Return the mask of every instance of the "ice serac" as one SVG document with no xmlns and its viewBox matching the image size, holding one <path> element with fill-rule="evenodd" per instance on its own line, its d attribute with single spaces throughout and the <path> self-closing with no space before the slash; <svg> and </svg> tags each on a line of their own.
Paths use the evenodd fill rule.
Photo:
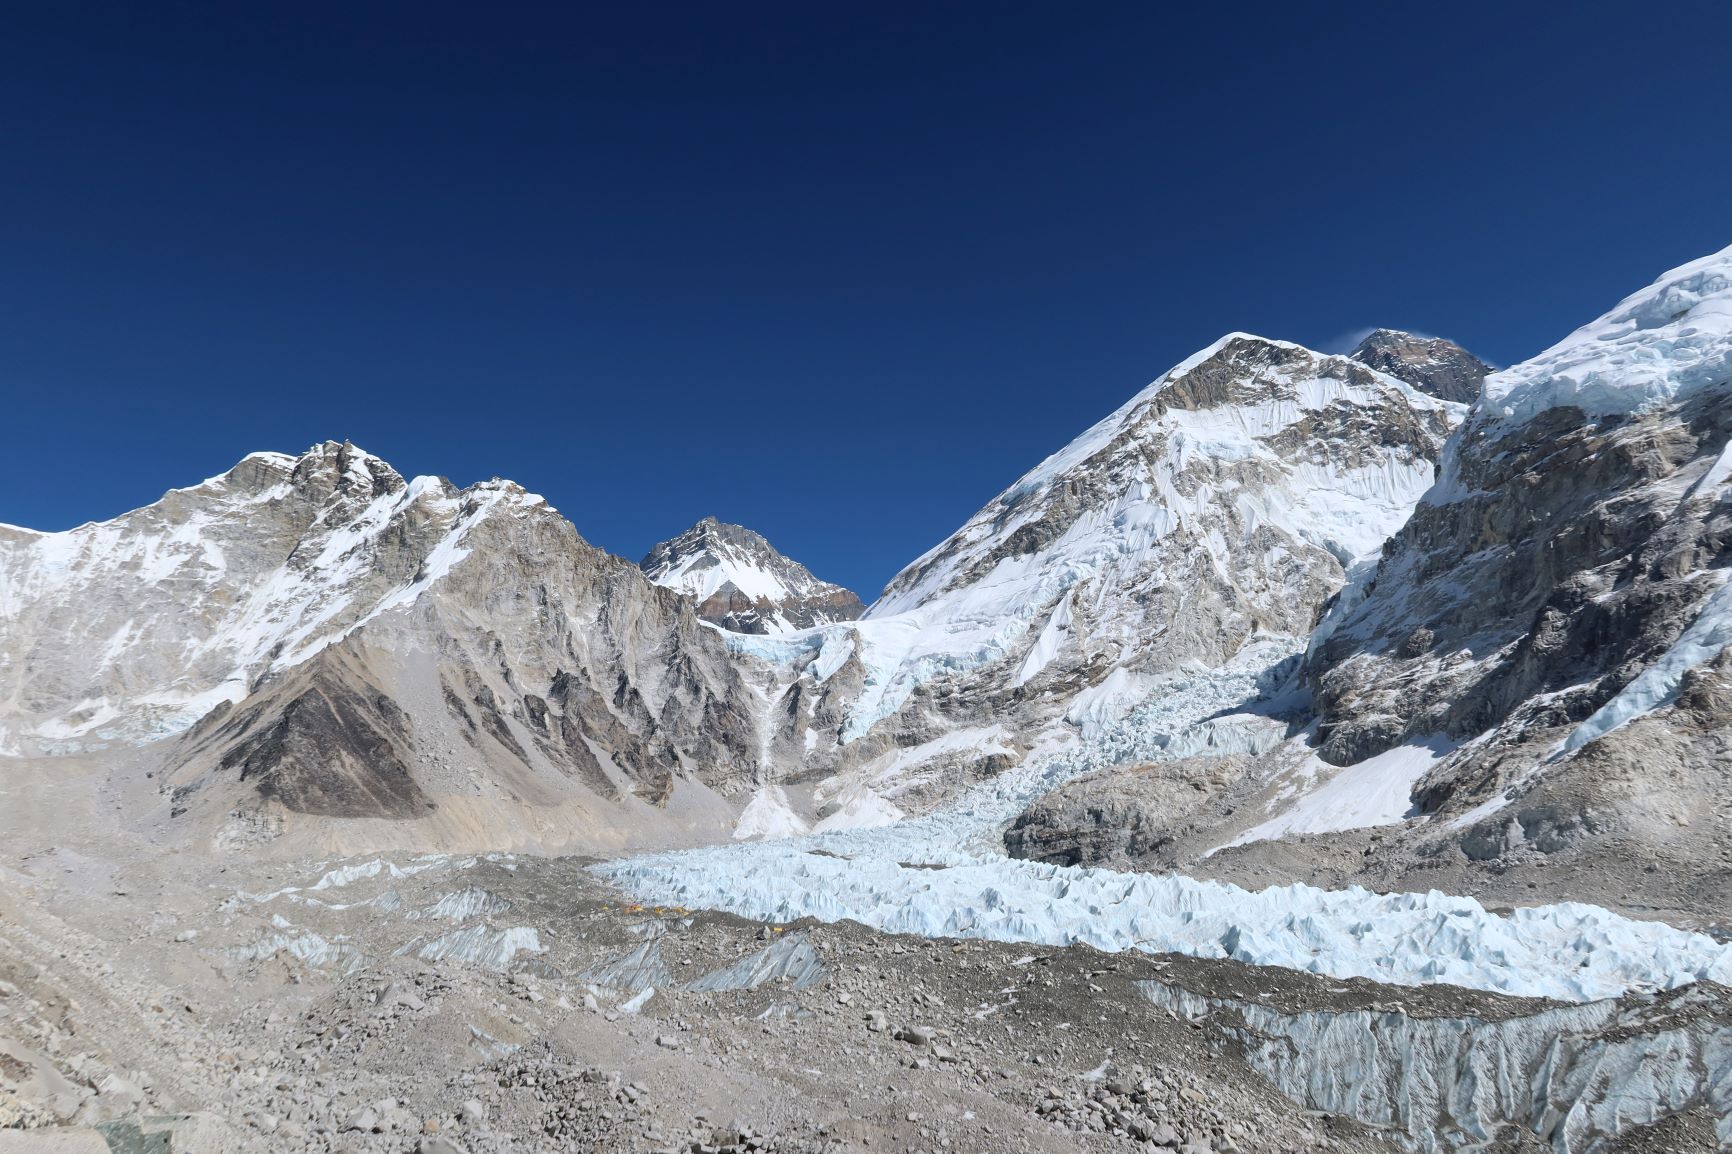
<svg viewBox="0 0 1732 1154">
<path fill-rule="evenodd" d="M 52 535 L 8 530 L 0 544 L 0 723 L 12 752 L 55 754 L 148 743 L 165 790 L 163 821 L 230 846 L 315 828 L 337 847 L 568 845 L 610 848 L 706 828 L 725 837 L 735 802 L 759 772 L 756 701 L 715 631 L 698 621 L 688 600 L 648 582 L 634 566 L 590 546 L 543 499 L 498 479 L 460 489 L 437 477 L 405 481 L 383 462 L 347 444 L 326 443 L 299 457 L 256 454 L 223 476 L 110 522 Z"/>
<path fill-rule="evenodd" d="M 777 551 L 764 537 L 748 529 L 707 517 L 680 535 L 655 546 L 639 565 L 652 582 L 682 592 L 697 601 L 699 616 L 733 632 L 756 634 L 780 633 L 858 618 L 864 608 L 858 596 L 846 588 L 816 579 L 808 569 Z"/>
<path fill-rule="evenodd" d="M 1447 401 L 1468 404 L 1477 399 L 1485 377 L 1493 371 L 1491 367 L 1460 346 L 1448 340 L 1381 328 L 1373 331 L 1348 354 L 1353 359 L 1406 382 L 1431 395 Z"/>
<path fill-rule="evenodd" d="M 1732 1029 L 1719 996 L 1701 987 L 1508 1014 L 1494 1019 L 1411 1015 L 1398 1005 L 1365 1009 L 1284 1011 L 1257 1002 L 1200 995 L 1163 982 L 1142 980 L 1137 987 L 1150 1002 L 1203 1028 L 1217 1028 L 1237 1043 L 1245 1060 L 1289 1097 L 1309 1108 L 1342 1114 L 1392 1132 L 1405 1148 L 1426 1154 L 1493 1149 L 1547 1149 L 1559 1154 L 1582 1154 L 1625 1149 L 1680 1149 L 1647 1130 L 1694 1111 L 1707 1115 L 1720 1148 L 1732 1147 Z"/>
<path fill-rule="evenodd" d="M 1344 601 L 1324 624 L 1306 667 L 1320 713 L 1321 755 L 1334 764 L 1356 763 L 1400 744 L 1440 734 L 1467 744 L 1421 780 L 1414 799 L 1434 819 L 1416 836 L 1425 868 L 1486 863 L 1515 884 L 1547 879 L 1547 888 L 1618 874 L 1630 902 L 1720 911 L 1732 884 L 1732 830 L 1724 820 L 1732 790 L 1723 766 L 1732 736 L 1732 689 L 1725 647 L 1732 635 L 1725 590 L 1732 542 L 1732 248 L 1672 270 L 1537 357 L 1486 378 L 1483 394 L 1445 455 L 1438 481 L 1385 551 L 1359 598 Z"/>
</svg>

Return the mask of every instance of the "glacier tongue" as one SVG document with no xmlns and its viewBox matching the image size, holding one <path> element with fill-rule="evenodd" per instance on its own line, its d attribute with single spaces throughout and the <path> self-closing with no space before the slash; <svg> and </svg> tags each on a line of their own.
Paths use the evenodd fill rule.
<svg viewBox="0 0 1732 1154">
<path fill-rule="evenodd" d="M 727 911 L 772 922 L 853 920 L 886 932 L 1064 945 L 1083 943 L 1108 951 L 1171 952 L 1407 985 L 1441 982 L 1495 992 L 1578 1001 L 1612 996 L 1638 985 L 1678 986 L 1702 979 L 1732 984 L 1732 946 L 1659 924 L 1632 921 L 1596 907 L 1571 902 L 1495 915 L 1470 898 L 1439 893 L 1379 895 L 1356 887 L 1334 892 L 1299 884 L 1254 891 L 1177 875 L 1153 875 L 1059 866 L 953 852 L 940 863 L 903 863 L 873 854 L 840 859 L 814 853 L 803 839 L 652 856 L 597 867 L 640 898 Z"/>
<path fill-rule="evenodd" d="M 980 785 L 935 814 L 883 828 L 674 852 L 604 863 L 593 868 L 643 900 L 721 910 L 772 922 L 853 920 L 886 932 L 1179 953 L 1407 985 L 1439 982 L 1490 991 L 1577 1001 L 1614 996 L 1636 986 L 1674 987 L 1706 979 L 1732 984 L 1732 946 L 1657 923 L 1632 921 L 1595 906 L 1569 903 L 1492 914 L 1473 899 L 1436 892 L 1377 894 L 1356 887 L 1336 892 L 1299 884 L 1257 891 L 1186 877 L 1059 866 L 1009 859 L 991 847 L 998 830 L 1032 799 L 1090 768 L 1190 749 L 1204 728 L 1211 744 L 1262 740 L 1268 722 L 1252 716 L 1240 727 L 1225 713 L 1255 695 L 1259 673 L 1280 655 L 1261 651 L 1223 670 L 1198 673 L 1084 743 L 1038 751 L 1016 769 Z"/>
</svg>

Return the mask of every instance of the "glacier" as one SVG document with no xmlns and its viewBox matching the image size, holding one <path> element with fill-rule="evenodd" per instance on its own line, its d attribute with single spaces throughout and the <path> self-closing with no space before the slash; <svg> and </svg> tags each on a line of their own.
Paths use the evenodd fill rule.
<svg viewBox="0 0 1732 1154">
<path fill-rule="evenodd" d="M 1293 1101 L 1398 1132 L 1407 1148 L 1423 1153 L 1500 1148 L 1509 1128 L 1523 1129 L 1558 1154 L 1585 1154 L 1617 1148 L 1621 1135 L 1701 1104 L 1715 1116 L 1719 1144 L 1732 1147 L 1732 1028 L 1721 1022 L 1692 1023 L 1679 1005 L 1701 997 L 1696 991 L 1636 999 L 1634 1005 L 1602 1000 L 1496 1020 L 1412 1016 L 1396 1008 L 1285 1012 L 1253 1001 L 1205 996 L 1158 981 L 1139 981 L 1138 991 L 1153 1004 L 1193 1023 L 1211 1022 L 1239 1042 L 1244 1060 Z"/>
<path fill-rule="evenodd" d="M 1355 887 L 1335 892 L 1297 883 L 1258 891 L 1186 877 L 1054 865 L 1010 859 L 995 844 L 1002 827 L 1036 797 L 1083 772 L 1122 761 L 1182 755 L 1206 744 L 1218 749 L 1269 742 L 1267 720 L 1231 711 L 1256 696 L 1264 674 L 1284 653 L 1256 649 L 1225 669 L 1197 671 L 1091 739 L 1049 742 L 1016 768 L 973 788 L 933 814 L 879 828 L 661 853 L 597 864 L 593 869 L 642 901 L 719 910 L 774 923 L 851 920 L 890 933 L 1187 954 L 1404 985 L 1444 983 L 1493 992 L 1579 1002 L 1615 996 L 1633 988 L 1671 988 L 1706 979 L 1732 985 L 1732 945 L 1659 923 L 1630 920 L 1597 906 L 1568 902 L 1494 914 L 1472 898 L 1436 892 L 1379 894 Z"/>
</svg>

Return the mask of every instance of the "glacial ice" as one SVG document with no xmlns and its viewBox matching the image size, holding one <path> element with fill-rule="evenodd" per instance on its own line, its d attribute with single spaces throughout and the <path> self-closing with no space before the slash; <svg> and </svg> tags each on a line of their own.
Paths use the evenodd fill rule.
<svg viewBox="0 0 1732 1154">
<path fill-rule="evenodd" d="M 642 857 L 597 868 L 640 896 L 780 923 L 810 916 L 826 922 L 852 920 L 885 932 L 1063 945 L 1084 943 L 1106 951 L 1172 952 L 1408 985 L 1441 982 L 1498 992 L 1575 1001 L 1612 996 L 1640 983 L 1671 987 L 1705 978 L 1732 984 L 1732 946 L 1655 923 L 1630 921 L 1597 907 L 1572 903 L 1523 909 L 1501 918 L 1471 899 L 1438 893 L 1379 895 L 1356 887 L 1334 892 L 1298 884 L 1252 892 L 1222 883 L 950 853 L 943 862 L 906 866 L 876 855 L 841 859 L 813 854 L 792 840 Z"/>
<path fill-rule="evenodd" d="M 785 935 L 764 949 L 745 956 L 733 963 L 710 972 L 689 984 L 688 989 L 697 992 L 755 989 L 769 981 L 787 980 L 791 989 L 804 989 L 823 979 L 825 972 L 818 956 L 802 934 L 794 933 Z"/>
<path fill-rule="evenodd" d="M 1559 1154 L 1588 1154 L 1608 1148 L 1624 1133 L 1702 1103 L 1715 1116 L 1720 1145 L 1732 1147 L 1732 1027 L 1709 1019 L 1695 1024 L 1655 999 L 1629 1008 L 1601 1000 L 1497 1021 L 1452 1017 L 1418 1018 L 1397 1010 L 1308 1011 L 1289 1014 L 1251 1001 L 1203 996 L 1162 982 L 1140 981 L 1137 988 L 1152 1003 L 1191 1021 L 1210 1019 L 1239 1039 L 1245 1061 L 1301 1105 L 1399 1131 L 1409 1148 L 1423 1153 L 1485 1147 L 1509 1124 L 1521 1127 Z"/>
<path fill-rule="evenodd" d="M 625 954 L 600 964 L 580 975 L 579 980 L 619 993 L 636 993 L 672 984 L 672 974 L 663 958 L 658 935 Z"/>
<path fill-rule="evenodd" d="M 518 952 L 545 953 L 536 927 L 514 927 L 495 931 L 483 923 L 438 937 L 416 950 L 416 956 L 427 961 L 450 959 L 502 971 L 508 969 Z"/>
<path fill-rule="evenodd" d="M 413 911 L 407 916 L 410 921 L 425 918 L 459 922 L 508 912 L 512 908 L 510 902 L 486 890 L 473 886 L 468 886 L 461 890 L 441 895 L 433 905 L 422 911 Z"/>
<path fill-rule="evenodd" d="M 1201 740 L 1258 744 L 1274 739 L 1266 718 L 1216 716 L 1255 696 L 1262 672 L 1284 653 L 1251 652 L 1236 665 L 1179 679 L 1128 718 L 1083 743 L 1034 751 L 1022 765 L 972 789 L 936 813 L 877 829 L 657 854 L 600 864 L 594 869 L 643 900 L 720 910 L 772 922 L 853 920 L 885 932 L 1179 953 L 1409 985 L 1442 982 L 1483 990 L 1577 1001 L 1613 996 L 1635 986 L 1674 987 L 1706 978 L 1732 984 L 1732 946 L 1657 923 L 1632 921 L 1595 906 L 1567 903 L 1493 914 L 1472 899 L 1437 892 L 1377 894 L 1356 887 L 1337 892 L 1297 884 L 1253 892 L 1219 882 L 1011 860 L 994 847 L 999 830 L 1037 796 L 1090 769 L 1130 760 L 1158 758 Z"/>
<path fill-rule="evenodd" d="M 365 964 L 366 959 L 359 949 L 346 942 L 329 940 L 312 931 L 283 932 L 293 928 L 279 919 L 273 922 L 278 932 L 250 946 L 238 947 L 226 952 L 237 961 L 265 961 L 281 953 L 290 954 L 309 966 L 321 968 L 334 966 L 346 975 L 354 973 Z"/>
</svg>

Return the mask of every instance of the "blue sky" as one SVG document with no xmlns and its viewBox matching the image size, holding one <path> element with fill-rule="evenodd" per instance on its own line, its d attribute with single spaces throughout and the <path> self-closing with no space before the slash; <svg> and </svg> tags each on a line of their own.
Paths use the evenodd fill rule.
<svg viewBox="0 0 1732 1154">
<path fill-rule="evenodd" d="M 1161 5 L 505 5 L 385 4 L 101 5 L 70 2 L 14 9 L 0 43 L 0 386 L 11 433 L 0 459 L 0 520 L 51 529 L 113 515 L 225 468 L 247 452 L 348 437 L 410 473 L 511 477 L 552 499 L 592 542 L 632 557 L 708 513 L 752 526 L 823 576 L 872 593 L 1004 486 L 1190 351 L 1235 328 L 1322 346 L 1376 324 L 1442 333 L 1503 364 L 1533 353 L 1667 268 L 1732 242 L 1732 127 L 1723 94 L 1732 5 L 1222 5 L 1173 15 Z"/>
</svg>

